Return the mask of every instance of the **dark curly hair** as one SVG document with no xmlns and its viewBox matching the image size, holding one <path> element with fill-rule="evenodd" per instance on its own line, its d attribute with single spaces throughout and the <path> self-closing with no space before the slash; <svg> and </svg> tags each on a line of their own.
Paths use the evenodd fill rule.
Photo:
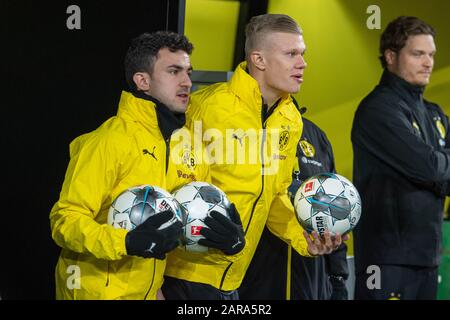
<svg viewBox="0 0 450 320">
<path fill-rule="evenodd" d="M 138 72 L 147 72 L 151 74 L 160 49 L 167 48 L 172 52 L 180 50 L 184 51 L 190 55 L 193 49 L 193 44 L 183 35 L 168 31 L 158 31 L 151 33 L 144 33 L 133 39 L 126 54 L 124 63 L 126 80 L 128 85 L 131 90 L 137 90 L 136 85 L 133 80 L 134 74 Z"/>
<path fill-rule="evenodd" d="M 430 35 L 435 37 L 435 31 L 430 25 L 416 17 L 406 16 L 401 16 L 390 22 L 382 34 L 380 41 L 380 45 L 379 50 L 380 54 L 379 58 L 383 68 L 386 68 L 387 63 L 384 55 L 385 51 L 389 49 L 397 53 L 404 47 L 409 36 L 420 35 Z"/>
</svg>

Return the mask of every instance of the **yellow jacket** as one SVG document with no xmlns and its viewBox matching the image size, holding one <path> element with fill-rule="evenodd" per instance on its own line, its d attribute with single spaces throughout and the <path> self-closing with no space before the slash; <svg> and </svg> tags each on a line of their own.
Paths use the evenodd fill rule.
<svg viewBox="0 0 450 320">
<path fill-rule="evenodd" d="M 246 246 L 235 261 L 224 264 L 197 264 L 190 261 L 176 251 L 169 254 L 166 269 L 166 275 L 190 281 L 209 284 L 219 289 L 227 291 L 237 289 L 241 283 L 266 223 L 272 232 L 293 246 L 300 254 L 308 256 L 306 240 L 302 236 L 303 230 L 297 221 L 287 195 L 287 189 L 291 182 L 292 171 L 296 160 L 296 147 L 302 132 L 302 118 L 289 96 L 283 97 L 271 115 L 262 124 L 262 97 L 257 82 L 245 70 L 246 64 L 242 63 L 236 70 L 229 82 L 216 84 L 195 92 L 191 97 L 191 104 L 188 110 L 186 125 L 205 141 L 211 141 L 202 160 L 212 162 L 210 167 L 212 182 L 226 193 L 230 200 L 235 203 L 241 217 L 246 235 Z"/>
<path fill-rule="evenodd" d="M 170 191 L 179 186 L 194 180 L 209 181 L 209 171 L 205 165 L 198 165 L 191 159 L 193 154 L 189 145 L 180 145 L 172 139 L 181 129 L 174 132 L 170 140 L 171 160 L 166 157 L 166 143 L 158 124 L 155 102 L 139 98 L 127 92 L 122 92 L 117 116 L 111 118 L 94 131 L 76 138 L 70 145 L 70 154 L 71 158 L 66 174 L 59 200 L 52 209 L 50 215 L 52 237 L 62 250 L 56 269 L 56 299 L 155 299 L 157 290 L 161 287 L 166 261 L 130 256 L 126 255 L 125 238 L 127 231 L 107 225 L 107 213 L 112 202 L 121 192 L 130 187 L 145 184 L 155 185 Z"/>
</svg>

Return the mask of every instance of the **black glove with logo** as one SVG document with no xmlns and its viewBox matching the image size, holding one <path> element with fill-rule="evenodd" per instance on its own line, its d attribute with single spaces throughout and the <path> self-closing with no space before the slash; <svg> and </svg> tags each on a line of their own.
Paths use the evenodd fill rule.
<svg viewBox="0 0 450 320">
<path fill-rule="evenodd" d="M 229 212 L 230 214 L 231 220 L 216 211 L 211 211 L 210 215 L 204 219 L 204 222 L 209 228 L 202 228 L 200 232 L 205 238 L 198 241 L 199 244 L 209 247 L 219 249 L 227 255 L 233 255 L 238 253 L 245 247 L 245 237 L 241 220 L 234 204 L 231 204 Z"/>
<path fill-rule="evenodd" d="M 345 280 L 344 277 L 331 275 L 332 276 L 329 276 L 330 283 L 332 284 L 332 294 L 330 300 L 348 300 L 348 292 L 345 284 Z"/>
<path fill-rule="evenodd" d="M 150 217 L 134 229 L 128 232 L 126 236 L 126 244 L 127 254 L 147 258 L 165 259 L 165 254 L 178 246 L 179 242 L 179 238 L 182 233 L 182 223 L 178 221 L 163 229 L 157 229 L 162 225 L 172 219 L 174 215 L 173 211 L 168 210 Z"/>
</svg>

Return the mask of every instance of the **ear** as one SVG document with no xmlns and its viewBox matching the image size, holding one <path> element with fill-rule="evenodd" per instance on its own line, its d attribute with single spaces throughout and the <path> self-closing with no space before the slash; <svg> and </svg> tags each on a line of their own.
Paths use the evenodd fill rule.
<svg viewBox="0 0 450 320">
<path fill-rule="evenodd" d="M 150 88 L 150 76 L 148 73 L 144 72 L 138 72 L 133 75 L 133 80 L 137 87 L 138 91 L 148 91 Z"/>
<path fill-rule="evenodd" d="M 388 66 L 395 64 L 397 57 L 397 53 L 389 49 L 387 49 L 386 51 L 385 49 L 384 56 Z"/>
<path fill-rule="evenodd" d="M 250 55 L 250 61 L 258 70 L 263 71 L 266 69 L 265 61 L 263 53 L 260 51 L 252 51 Z"/>
</svg>

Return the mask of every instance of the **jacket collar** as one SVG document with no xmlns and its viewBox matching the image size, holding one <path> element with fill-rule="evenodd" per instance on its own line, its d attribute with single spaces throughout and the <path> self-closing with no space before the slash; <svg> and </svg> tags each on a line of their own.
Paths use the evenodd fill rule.
<svg viewBox="0 0 450 320">
<path fill-rule="evenodd" d="M 246 70 L 247 66 L 247 62 L 241 62 L 236 68 L 230 81 L 230 87 L 231 91 L 239 97 L 245 102 L 250 105 L 252 105 L 256 102 L 258 105 L 262 105 L 262 96 L 259 87 L 258 82 L 254 78 L 250 76 Z"/>
<path fill-rule="evenodd" d="M 380 85 L 386 85 L 393 88 L 398 92 L 400 96 L 405 97 L 405 96 L 416 101 L 421 100 L 425 87 L 413 85 L 391 72 L 385 69 L 383 73 L 382 77 L 380 81 Z"/>
<path fill-rule="evenodd" d="M 169 110 L 163 103 L 152 97 L 141 92 L 134 92 L 130 93 L 122 90 L 121 100 L 120 98 L 118 116 L 127 119 L 141 123 L 145 127 L 150 130 L 159 128 L 165 140 L 168 140 L 174 131 L 184 126 L 185 122 L 185 113 L 175 113 Z"/>
<path fill-rule="evenodd" d="M 260 106 L 263 104 L 262 97 L 258 82 L 246 71 L 247 67 L 247 63 L 244 61 L 239 64 L 235 70 L 231 79 L 230 80 L 230 88 L 232 92 L 238 96 L 245 102 L 250 105 L 254 105 L 255 103 Z M 277 104 L 280 105 L 291 101 L 290 95 L 286 95 L 285 97 L 282 97 L 281 101 Z"/>
</svg>

